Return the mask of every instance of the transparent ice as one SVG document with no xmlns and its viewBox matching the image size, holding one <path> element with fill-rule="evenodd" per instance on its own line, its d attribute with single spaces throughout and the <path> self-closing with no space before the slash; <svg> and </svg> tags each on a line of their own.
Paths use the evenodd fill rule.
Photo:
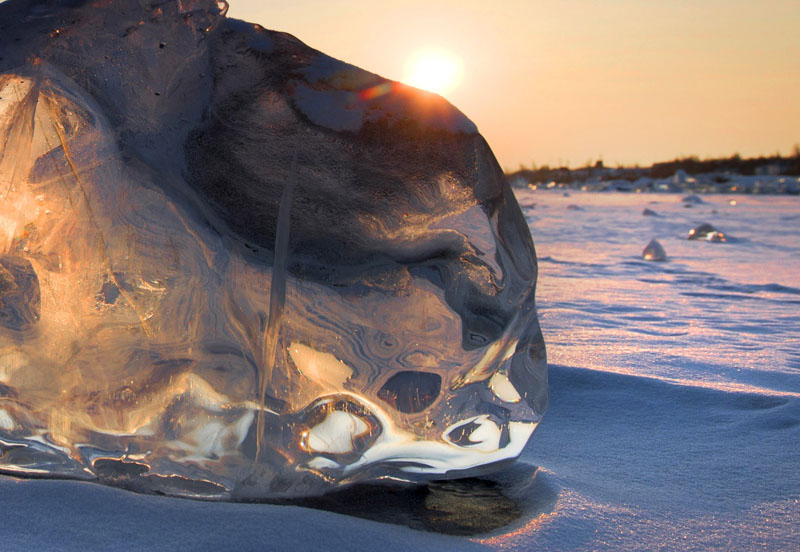
<svg viewBox="0 0 800 552">
<path fill-rule="evenodd" d="M 498 164 L 474 125 L 442 98 L 386 80 L 319 53 L 289 35 L 225 17 L 226 3 L 197 0 L 150 2 L 131 0 L 30 2 L 11 0 L 0 4 L 0 472 L 89 479 L 147 492 L 210 498 L 253 498 L 316 495 L 341 485 L 379 479 L 413 481 L 472 475 L 518 457 L 547 407 L 546 357 L 534 303 L 537 263 L 529 231 Z"/>
</svg>

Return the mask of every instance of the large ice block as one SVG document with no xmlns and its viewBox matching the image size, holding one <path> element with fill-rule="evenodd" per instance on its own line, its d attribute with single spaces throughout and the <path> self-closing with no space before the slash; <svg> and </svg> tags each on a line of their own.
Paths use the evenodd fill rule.
<svg viewBox="0 0 800 552">
<path fill-rule="evenodd" d="M 201 0 L 8 1 L 0 4 L 0 472 L 91 479 L 142 491 L 208 498 L 244 498 L 312 495 L 355 482 L 380 479 L 415 481 L 479 473 L 518 457 L 547 406 L 546 356 L 534 303 L 537 263 L 529 229 L 494 157 L 473 123 L 441 97 L 392 82 L 321 54 L 289 35 L 225 17 L 226 3 Z"/>
</svg>

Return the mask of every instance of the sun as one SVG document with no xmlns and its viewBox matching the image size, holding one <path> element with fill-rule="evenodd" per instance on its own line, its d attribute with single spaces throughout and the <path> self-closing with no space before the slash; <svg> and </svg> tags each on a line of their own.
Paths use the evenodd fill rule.
<svg viewBox="0 0 800 552">
<path fill-rule="evenodd" d="M 404 82 L 409 85 L 442 95 L 452 92 L 460 83 L 463 69 L 463 63 L 459 58 L 446 50 L 438 49 L 427 49 L 419 51 L 410 58 L 406 64 Z"/>
</svg>

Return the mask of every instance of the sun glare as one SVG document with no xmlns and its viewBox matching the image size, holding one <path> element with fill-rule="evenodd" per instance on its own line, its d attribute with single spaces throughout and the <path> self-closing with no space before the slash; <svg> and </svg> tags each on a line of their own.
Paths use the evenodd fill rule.
<svg viewBox="0 0 800 552">
<path fill-rule="evenodd" d="M 461 60 L 452 54 L 442 50 L 423 50 L 411 57 L 406 65 L 404 82 L 409 85 L 442 95 L 449 93 L 457 87 L 460 82 L 463 68 Z"/>
</svg>

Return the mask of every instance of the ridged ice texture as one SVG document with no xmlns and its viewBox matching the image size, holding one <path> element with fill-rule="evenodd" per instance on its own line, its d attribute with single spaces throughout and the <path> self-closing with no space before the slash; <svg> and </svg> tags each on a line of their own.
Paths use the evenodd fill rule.
<svg viewBox="0 0 800 552">
<path fill-rule="evenodd" d="M 529 231 L 492 153 L 471 122 L 440 97 L 396 84 L 321 54 L 288 35 L 225 17 L 226 4 L 196 0 L 149 3 L 132 0 L 27 2 L 11 0 L 0 5 L 0 472 L 93 479 L 137 490 L 207 498 L 246 498 L 315 495 L 340 485 L 384 478 L 412 481 L 477 473 L 518 457 L 547 406 L 546 357 L 534 303 L 537 263 Z"/>
</svg>

